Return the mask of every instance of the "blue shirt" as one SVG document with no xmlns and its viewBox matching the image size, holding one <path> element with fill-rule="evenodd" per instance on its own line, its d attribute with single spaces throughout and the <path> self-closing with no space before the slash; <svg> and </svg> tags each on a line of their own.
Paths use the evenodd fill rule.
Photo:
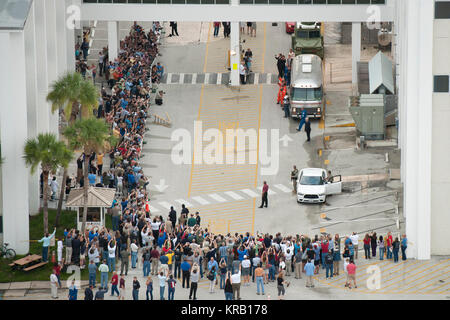
<svg viewBox="0 0 450 320">
<path fill-rule="evenodd" d="M 190 269 L 190 265 L 187 261 L 183 261 L 185 262 L 181 263 L 180 267 L 182 271 L 189 271 Z"/>
<path fill-rule="evenodd" d="M 50 241 L 54 236 L 56 232 L 56 230 L 54 230 L 54 232 L 50 235 L 48 237 L 44 237 L 41 239 L 37 241 L 39 242 L 43 242 L 43 247 L 48 247 L 50 245 Z"/>
<path fill-rule="evenodd" d="M 77 296 L 78 288 L 77 290 L 75 286 L 74 286 L 69 289 L 69 300 L 77 300 Z"/>
<path fill-rule="evenodd" d="M 315 268 L 313 263 L 311 262 L 310 262 L 306 264 L 304 269 L 306 273 L 306 276 L 313 276 L 314 274 L 314 270 Z"/>
<path fill-rule="evenodd" d="M 407 247 L 407 238 L 403 238 L 401 242 L 401 244 L 403 247 Z"/>
<path fill-rule="evenodd" d="M 168 260 L 169 260 L 167 256 L 164 255 L 160 257 L 161 264 L 168 264 Z"/>
<path fill-rule="evenodd" d="M 97 271 L 97 268 L 95 264 L 89 264 L 88 266 L 89 274 L 93 274 L 95 275 Z"/>
<path fill-rule="evenodd" d="M 96 175 L 92 173 L 88 175 L 89 184 L 91 185 L 95 185 L 96 179 Z"/>
<path fill-rule="evenodd" d="M 161 247 L 162 247 L 166 239 L 166 231 L 165 233 L 164 231 L 163 236 L 158 237 L 158 246 Z"/>
<path fill-rule="evenodd" d="M 128 183 L 133 184 L 135 183 L 135 179 L 134 175 L 130 173 L 129 175 L 128 173 Z"/>
<path fill-rule="evenodd" d="M 244 258 L 243 259 L 244 255 L 247 255 L 247 250 L 242 251 L 238 250 L 237 249 L 238 255 L 239 262 L 240 260 L 241 262 Z"/>
<path fill-rule="evenodd" d="M 301 113 L 301 119 L 304 120 L 305 120 L 305 119 L 307 116 L 308 115 L 306 110 L 303 110 Z"/>
<path fill-rule="evenodd" d="M 90 231 L 89 234 L 89 240 L 91 243 L 93 239 L 97 236 L 98 236 L 98 235 L 97 231 L 96 233 L 92 233 L 92 231 Z"/>
<path fill-rule="evenodd" d="M 211 270 L 213 266 L 215 266 L 215 270 L 218 270 L 218 264 L 215 260 L 211 261 L 211 259 L 208 263 L 208 270 Z"/>
<path fill-rule="evenodd" d="M 128 201 L 123 201 L 121 202 L 122 210 L 122 211 L 126 211 L 125 210 L 128 204 Z"/>
</svg>

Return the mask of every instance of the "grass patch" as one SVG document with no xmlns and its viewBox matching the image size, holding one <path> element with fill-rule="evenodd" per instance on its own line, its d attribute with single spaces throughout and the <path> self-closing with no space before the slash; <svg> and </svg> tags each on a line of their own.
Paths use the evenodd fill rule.
<svg viewBox="0 0 450 320">
<path fill-rule="evenodd" d="M 46 265 L 28 272 L 17 270 L 12 270 L 9 265 L 12 261 L 5 258 L 0 258 L 0 283 L 11 282 L 40 281 L 49 281 L 50 275 L 52 272 L 53 264 L 51 263 L 52 251 L 55 251 L 56 256 L 56 245 L 53 247 L 49 247 L 49 263 Z M 36 242 L 43 237 L 43 212 L 41 211 L 38 215 L 31 217 L 29 221 L 30 246 L 29 253 L 34 254 L 42 255 L 42 243 Z M 77 216 L 76 211 L 67 211 L 63 210 L 60 217 L 60 226 L 57 228 L 55 237 L 62 240 L 64 237 L 64 230 L 65 228 L 69 229 L 76 228 L 76 220 Z M 49 227 L 49 232 L 52 233 L 56 216 L 56 210 L 49 209 L 48 215 Z M 88 280 L 88 268 L 81 270 L 81 280 Z M 111 216 L 107 215 L 105 223 L 107 228 L 112 228 L 112 221 Z M 66 280 L 73 274 L 61 272 L 61 280 Z M 23 257 L 26 255 L 17 255 L 14 261 Z M 97 281 L 101 280 L 99 272 L 97 275 Z M 86 255 L 86 265 L 88 262 L 87 253 Z M 63 257 L 66 255 L 63 251 Z"/>
</svg>

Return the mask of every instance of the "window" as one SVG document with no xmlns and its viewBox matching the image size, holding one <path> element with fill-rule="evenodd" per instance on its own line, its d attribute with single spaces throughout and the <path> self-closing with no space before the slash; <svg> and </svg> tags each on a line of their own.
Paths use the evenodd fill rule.
<svg viewBox="0 0 450 320">
<path fill-rule="evenodd" d="M 450 19 L 450 2 L 446 1 L 436 1 L 435 6 L 435 19 Z"/>
<path fill-rule="evenodd" d="M 324 181 L 321 176 L 302 176 L 300 180 L 300 184 L 303 185 L 323 185 L 324 183 Z"/>
<path fill-rule="evenodd" d="M 439 93 L 445 93 L 449 92 L 449 76 L 447 75 L 437 75 L 439 76 L 434 76 L 434 92 Z"/>
<path fill-rule="evenodd" d="M 292 97 L 292 101 L 320 101 L 322 98 L 322 89 L 321 87 L 319 88 L 294 88 L 293 90 Z"/>
</svg>

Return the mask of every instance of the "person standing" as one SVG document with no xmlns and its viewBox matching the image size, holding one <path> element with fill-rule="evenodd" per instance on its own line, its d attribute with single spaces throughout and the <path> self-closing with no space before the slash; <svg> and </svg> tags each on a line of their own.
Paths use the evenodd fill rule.
<svg viewBox="0 0 450 320">
<path fill-rule="evenodd" d="M 307 136 L 307 140 L 308 142 L 310 141 L 311 127 L 310 122 L 308 117 L 306 117 L 305 122 L 305 131 Z"/>
<path fill-rule="evenodd" d="M 101 287 L 99 288 L 106 290 L 108 289 L 107 283 L 108 281 L 108 274 L 110 270 L 109 269 L 108 265 L 106 264 L 106 260 L 103 260 L 103 263 L 99 266 L 98 270 L 100 271 L 101 277 Z"/>
<path fill-rule="evenodd" d="M 133 240 L 130 246 L 131 252 L 131 259 L 132 269 L 134 269 L 136 268 L 137 260 L 138 251 L 139 249 L 137 245 L 136 244 L 136 240 Z"/>
<path fill-rule="evenodd" d="M 189 300 L 194 299 L 192 300 L 197 300 L 197 297 L 196 297 L 198 285 L 199 280 L 200 276 L 197 263 L 196 265 L 195 263 L 192 268 L 191 274 L 190 276 L 191 286 L 189 296 Z"/>
<path fill-rule="evenodd" d="M 302 279 L 302 258 L 303 252 L 302 254 L 301 246 L 300 249 L 297 250 L 295 256 L 294 255 L 295 273 L 295 278 L 298 279 Z"/>
<path fill-rule="evenodd" d="M 72 280 L 72 283 L 70 287 L 69 288 L 68 296 L 68 300 L 72 301 L 76 301 L 77 300 L 77 296 L 78 290 L 75 285 L 75 280 Z"/>
<path fill-rule="evenodd" d="M 217 37 L 219 32 L 220 26 L 220 22 L 217 21 L 213 23 L 214 27 L 214 37 Z"/>
<path fill-rule="evenodd" d="M 104 64 L 104 56 L 102 51 L 99 52 L 98 64 L 99 72 L 99 76 L 101 77 L 103 76 Z"/>
<path fill-rule="evenodd" d="M 304 269 L 304 270 L 306 273 L 306 286 L 307 288 L 311 288 L 314 287 L 313 280 L 314 272 L 315 268 L 314 264 L 311 259 L 308 259 L 308 261 L 305 266 Z"/>
<path fill-rule="evenodd" d="M 332 250 L 330 250 L 326 253 L 324 252 L 321 254 L 325 255 L 325 259 L 326 275 L 326 279 L 331 278 L 333 278 L 333 266 L 334 262 Z"/>
<path fill-rule="evenodd" d="M 256 22 L 251 22 L 251 35 L 252 37 L 256 37 L 256 32 L 257 26 Z"/>
<path fill-rule="evenodd" d="M 168 285 L 168 300 L 174 300 L 174 295 L 175 291 L 176 281 L 173 277 L 173 275 L 170 275 L 168 281 L 167 279 Z"/>
<path fill-rule="evenodd" d="M 93 286 L 92 285 L 88 285 L 90 286 L 86 288 L 84 293 L 85 293 L 84 301 L 85 300 L 93 300 L 94 298 L 92 288 L 93 290 Z"/>
<path fill-rule="evenodd" d="M 146 300 L 149 300 L 149 294 L 150 296 L 150 300 L 153 300 L 153 282 L 151 276 L 148 276 L 146 283 Z"/>
<path fill-rule="evenodd" d="M 283 101 L 283 109 L 285 114 L 284 118 L 289 118 L 290 116 L 290 109 L 289 96 L 287 95 L 285 95 Z"/>
<path fill-rule="evenodd" d="M 297 131 L 301 131 L 302 128 L 306 121 L 306 119 L 308 115 L 307 111 L 302 107 L 301 110 L 300 119 L 299 128 L 298 126 Z"/>
<path fill-rule="evenodd" d="M 407 246 L 408 242 L 406 236 L 406 234 L 405 233 L 402 237 L 401 244 L 402 260 L 404 261 L 407 260 L 406 253 Z"/>
<path fill-rule="evenodd" d="M 392 247 L 393 239 L 391 233 L 392 232 L 388 232 L 386 240 L 386 253 L 387 259 L 392 259 Z"/>
<path fill-rule="evenodd" d="M 166 279 L 167 279 L 163 272 L 161 271 L 158 276 L 159 281 L 160 293 L 160 300 L 164 300 L 164 296 L 165 288 Z"/>
<path fill-rule="evenodd" d="M 354 231 L 350 237 L 351 243 L 353 244 L 353 248 L 355 252 L 355 258 L 357 261 L 358 257 L 358 251 L 359 237 Z"/>
<path fill-rule="evenodd" d="M 132 294 L 133 300 L 139 300 L 139 293 L 140 285 L 139 280 L 138 282 L 136 275 L 133 279 L 133 287 Z"/>
<path fill-rule="evenodd" d="M 291 172 L 291 179 L 293 186 L 293 191 L 296 195 L 297 191 L 297 184 L 298 174 L 299 172 L 295 165 L 294 164 L 293 169 Z"/>
<path fill-rule="evenodd" d="M 284 98 L 287 94 L 287 89 L 286 84 L 284 80 L 281 80 L 281 85 L 280 85 L 277 97 L 277 104 L 279 104 L 283 103 Z"/>
<path fill-rule="evenodd" d="M 116 271 L 113 271 L 113 274 L 111 280 L 111 296 L 113 297 L 116 292 L 117 294 L 117 296 L 120 297 L 120 293 L 117 287 L 118 287 L 119 281 L 118 275 L 117 275 Z"/>
<path fill-rule="evenodd" d="M 209 273 L 207 277 L 210 282 L 209 291 L 209 293 L 214 293 L 214 291 L 216 280 L 217 274 L 216 269 L 216 265 L 213 265 L 211 269 L 210 268 Z"/>
<path fill-rule="evenodd" d="M 196 225 L 200 226 L 201 222 L 201 217 L 199 216 L 199 212 L 196 212 L 196 216 L 195 217 L 196 221 Z"/>
<path fill-rule="evenodd" d="M 264 288 L 264 283 L 263 278 L 264 274 L 264 270 L 261 263 L 259 263 L 258 267 L 255 269 L 254 274 L 256 279 L 257 289 L 257 295 L 260 295 L 260 287 L 261 289 L 262 295 L 265 295 Z"/>
<path fill-rule="evenodd" d="M 152 275 L 156 275 L 158 274 L 158 270 L 159 264 L 160 254 L 158 250 L 157 251 L 157 246 L 156 244 L 150 254 L 151 256 L 151 266 L 152 264 L 151 273 Z M 158 237 L 155 237 L 155 242 L 157 238 Z M 144 276 L 146 276 L 145 274 Z"/>
<path fill-rule="evenodd" d="M 89 277 L 89 285 L 95 288 L 96 281 L 96 277 L 97 267 L 94 263 L 94 260 L 90 260 L 88 267 Z"/>
<path fill-rule="evenodd" d="M 399 261 L 399 256 L 400 242 L 398 238 L 399 237 L 396 237 L 392 245 L 393 251 L 394 261 L 395 263 Z"/>
<path fill-rule="evenodd" d="M 340 242 L 341 242 L 338 234 L 335 234 L 334 242 L 333 257 L 333 275 L 335 276 L 339 275 L 339 265 L 341 258 L 341 246 Z"/>
<path fill-rule="evenodd" d="M 277 278 L 277 282 L 278 296 L 279 300 L 283 300 L 285 294 L 285 290 L 284 286 L 285 282 L 284 277 L 284 271 L 280 271 Z"/>
<path fill-rule="evenodd" d="M 50 244 L 50 240 L 55 236 L 56 231 L 56 227 L 55 226 L 54 231 L 50 236 L 48 232 L 47 232 L 44 237 L 37 241 L 40 243 L 42 242 L 43 243 L 42 250 L 42 261 L 44 262 L 48 262 L 48 248 Z"/>
<path fill-rule="evenodd" d="M 259 208 L 268 207 L 268 193 L 269 187 L 266 181 L 263 182 L 262 193 L 262 202 Z"/>
<path fill-rule="evenodd" d="M 239 66 L 239 72 L 241 84 L 246 84 L 246 73 L 247 71 L 245 66 L 245 62 L 243 60 Z"/>
<path fill-rule="evenodd" d="M 182 287 L 185 288 L 185 283 L 187 287 L 188 289 L 190 285 L 189 280 L 190 282 L 190 275 L 191 265 L 187 261 L 185 258 L 184 260 L 180 267 L 182 272 Z"/>
<path fill-rule="evenodd" d="M 379 259 L 382 260 L 384 259 L 384 248 L 385 250 L 384 244 L 384 240 L 382 235 L 381 234 L 377 242 L 379 250 Z"/>
<path fill-rule="evenodd" d="M 351 282 L 353 282 L 354 286 L 354 288 L 357 288 L 356 281 L 356 266 L 353 259 L 351 259 L 349 264 L 347 266 L 347 272 L 349 281 L 348 282 L 348 288 L 351 289 Z"/>
<path fill-rule="evenodd" d="M 177 23 L 176 21 L 172 21 L 170 22 L 171 32 L 171 36 L 179 36 L 177 29 Z"/>
<path fill-rule="evenodd" d="M 370 240 L 372 252 L 372 257 L 376 257 L 377 241 L 377 236 L 376 232 L 373 232 L 371 236 L 370 235 Z"/>
<path fill-rule="evenodd" d="M 169 213 L 169 219 L 171 223 L 174 230 L 175 230 L 176 222 L 177 218 L 176 216 L 176 212 L 173 207 L 172 205 L 171 208 L 171 209 Z"/>
<path fill-rule="evenodd" d="M 128 273 L 129 265 L 129 259 L 130 253 L 128 249 L 126 248 L 126 244 L 124 244 L 124 245 L 121 251 L 120 250 L 121 265 L 121 269 L 120 273 L 123 274 L 125 270 L 125 275 L 129 274 Z"/>
<path fill-rule="evenodd" d="M 283 78 L 284 76 L 285 65 L 286 61 L 281 53 L 280 52 L 278 56 L 275 56 L 275 58 L 277 61 L 278 76 L 279 78 Z"/>
<path fill-rule="evenodd" d="M 58 279 L 56 275 L 56 271 L 54 269 L 53 272 L 50 276 L 51 293 L 51 297 L 54 299 L 58 299 Z"/>
<path fill-rule="evenodd" d="M 370 239 L 369 234 L 366 234 L 363 240 L 364 249 L 365 255 L 365 259 L 370 259 L 370 249 L 371 237 Z"/>
<path fill-rule="evenodd" d="M 233 300 L 233 289 L 231 281 L 231 274 L 229 271 L 227 274 L 227 277 L 225 281 L 225 285 L 224 289 L 225 299 L 228 300 Z"/>
<path fill-rule="evenodd" d="M 123 274 L 120 275 L 119 286 L 119 300 L 123 300 L 126 298 L 124 297 L 125 291 L 125 279 Z"/>
</svg>

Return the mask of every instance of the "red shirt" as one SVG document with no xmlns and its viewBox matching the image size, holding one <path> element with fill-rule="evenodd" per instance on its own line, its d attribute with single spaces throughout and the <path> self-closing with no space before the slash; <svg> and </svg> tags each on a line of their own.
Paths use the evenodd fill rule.
<svg viewBox="0 0 450 320">
<path fill-rule="evenodd" d="M 386 239 L 387 246 L 392 246 L 392 244 L 393 240 L 391 235 L 390 235 L 387 237 L 387 241 Z"/>
<path fill-rule="evenodd" d="M 366 238 L 368 239 L 364 239 L 363 241 L 365 245 L 369 245 L 371 241 L 370 238 Z"/>
<path fill-rule="evenodd" d="M 113 285 L 117 285 L 118 283 L 118 275 L 116 274 L 112 276 L 111 283 Z"/>
<path fill-rule="evenodd" d="M 266 184 L 265 184 L 262 189 L 263 194 L 264 193 L 267 193 L 269 188 L 270 187 Z"/>
<path fill-rule="evenodd" d="M 349 275 L 354 275 L 356 272 L 356 265 L 352 263 L 351 263 L 347 265 L 347 271 Z"/>
</svg>

